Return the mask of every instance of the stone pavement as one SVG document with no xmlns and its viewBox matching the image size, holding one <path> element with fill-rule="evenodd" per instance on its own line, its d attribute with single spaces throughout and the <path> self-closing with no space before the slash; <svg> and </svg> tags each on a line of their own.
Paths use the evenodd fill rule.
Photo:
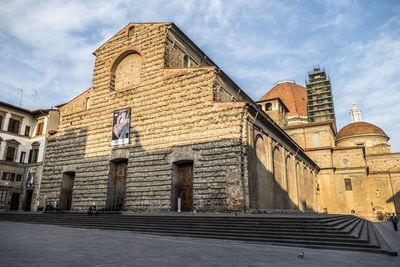
<svg viewBox="0 0 400 267">
<path fill-rule="evenodd" d="M 165 236 L 162 237 L 121 231 L 70 228 L 48 225 L 38 225 L 1 221 L 0 226 L 0 266 L 141 266 L 297 266 L 400 266 L 400 258 L 387 255 L 364 253 L 275 246 L 238 242 Z M 389 223 L 381 223 L 379 227 L 393 244 L 397 244 L 399 235 L 391 229 Z M 297 258 L 299 251 L 305 252 L 304 258 Z"/>
<path fill-rule="evenodd" d="M 392 249 L 397 251 L 399 256 L 398 256 L 400 259 L 400 228 L 398 232 L 394 231 L 393 224 L 390 222 L 377 222 L 375 223 L 374 223 L 378 230 L 381 235 L 389 245 Z M 400 222 L 398 225 L 399 229 L 400 227 Z"/>
</svg>

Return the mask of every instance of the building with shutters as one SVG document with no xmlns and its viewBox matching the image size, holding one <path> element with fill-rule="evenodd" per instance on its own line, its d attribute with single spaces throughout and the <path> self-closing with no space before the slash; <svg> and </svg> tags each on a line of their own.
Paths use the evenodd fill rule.
<svg viewBox="0 0 400 267">
<path fill-rule="evenodd" d="M 11 210 L 20 210 L 33 211 L 37 210 L 37 204 L 43 165 L 44 152 L 49 131 L 56 130 L 58 123 L 58 111 L 51 109 L 47 109 L 29 110 L 0 101 L 0 205 L 0 210 L 4 211 Z"/>
</svg>

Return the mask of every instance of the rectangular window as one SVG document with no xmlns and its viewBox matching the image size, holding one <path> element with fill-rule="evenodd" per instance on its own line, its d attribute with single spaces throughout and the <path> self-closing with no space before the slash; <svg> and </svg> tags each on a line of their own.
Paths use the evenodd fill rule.
<svg viewBox="0 0 400 267">
<path fill-rule="evenodd" d="M 37 124 L 36 135 L 36 136 L 41 135 L 42 135 L 44 122 L 41 122 Z"/>
<path fill-rule="evenodd" d="M 345 180 L 344 178 L 345 184 L 345 190 L 348 191 L 352 191 L 352 185 L 351 180 L 350 178 L 346 178 Z"/>
<path fill-rule="evenodd" d="M 8 172 L 3 172 L 2 180 L 4 180 L 8 181 L 10 178 L 10 173 Z"/>
<path fill-rule="evenodd" d="M 183 66 L 184 68 L 189 67 L 189 59 L 187 55 L 184 55 L 183 60 Z"/>
<path fill-rule="evenodd" d="M 15 179 L 15 173 L 11 173 L 10 176 L 10 181 L 14 181 Z"/>
<path fill-rule="evenodd" d="M 11 132 L 18 134 L 19 132 L 20 121 L 16 120 L 12 118 L 9 119 L 8 131 Z"/>
<path fill-rule="evenodd" d="M 2 130 L 2 126 L 3 116 L 0 115 L 0 130 Z"/>
<path fill-rule="evenodd" d="M 8 145 L 6 153 L 6 157 L 5 160 L 8 161 L 12 161 L 10 162 L 14 161 L 15 149 L 16 151 L 15 147 L 9 146 Z"/>
<path fill-rule="evenodd" d="M 36 163 L 38 159 L 39 149 L 33 149 L 33 154 L 32 163 Z"/>
<path fill-rule="evenodd" d="M 6 198 L 7 190 L 0 189 L 0 202 L 5 202 Z"/>
<path fill-rule="evenodd" d="M 90 103 L 89 102 L 90 99 L 88 98 L 86 98 L 85 107 L 86 110 L 89 110 Z"/>
<path fill-rule="evenodd" d="M 20 174 L 19 173 L 16 177 L 16 182 L 21 182 L 22 180 L 22 175 Z"/>
<path fill-rule="evenodd" d="M 30 126 L 26 126 L 25 129 L 25 136 L 29 136 L 30 130 Z"/>
<path fill-rule="evenodd" d="M 313 139 L 314 147 L 320 147 L 320 137 L 319 133 L 314 133 L 313 135 Z"/>
<path fill-rule="evenodd" d="M 25 162 L 26 152 L 21 152 L 20 159 L 20 163 L 24 163 Z"/>
</svg>

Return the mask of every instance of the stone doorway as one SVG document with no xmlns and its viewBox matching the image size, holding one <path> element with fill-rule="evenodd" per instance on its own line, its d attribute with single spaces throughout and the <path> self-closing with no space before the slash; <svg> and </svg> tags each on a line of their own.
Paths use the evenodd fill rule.
<svg viewBox="0 0 400 267">
<path fill-rule="evenodd" d="M 178 171 L 178 195 L 181 201 L 181 211 L 192 211 L 193 197 L 193 164 L 192 162 L 190 163 L 185 163 L 178 166 L 179 170 Z"/>
<path fill-rule="evenodd" d="M 122 160 L 124 161 L 111 162 L 111 178 L 109 183 L 108 194 L 108 201 L 107 205 L 119 210 L 124 208 L 125 203 L 126 191 L 127 168 L 128 163 L 127 160 Z"/>
<path fill-rule="evenodd" d="M 31 209 L 31 204 L 32 200 L 33 190 L 27 190 L 26 193 L 25 202 L 25 206 L 24 211 L 30 211 Z"/>
<path fill-rule="evenodd" d="M 20 193 L 12 193 L 10 206 L 10 210 L 18 210 L 19 204 Z"/>
<path fill-rule="evenodd" d="M 60 198 L 60 208 L 63 210 L 71 210 L 72 205 L 73 189 L 74 184 L 75 174 L 74 172 L 67 172 L 63 174 L 63 175 Z"/>
<path fill-rule="evenodd" d="M 115 182 L 114 201 L 114 205 L 121 206 L 123 206 L 125 201 L 125 188 L 127 169 L 127 162 L 118 162 L 120 163 L 116 163 L 115 172 Z"/>
</svg>

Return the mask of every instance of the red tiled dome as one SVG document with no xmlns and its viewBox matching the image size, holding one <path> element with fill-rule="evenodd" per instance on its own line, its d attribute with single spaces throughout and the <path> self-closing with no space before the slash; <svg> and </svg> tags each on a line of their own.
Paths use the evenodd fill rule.
<svg viewBox="0 0 400 267">
<path fill-rule="evenodd" d="M 301 115 L 308 116 L 307 107 L 307 97 L 306 88 L 292 82 L 283 82 L 277 84 L 260 99 L 259 101 L 267 100 L 276 98 L 280 98 L 289 110 L 288 114 L 289 116 L 294 115 Z"/>
<path fill-rule="evenodd" d="M 381 135 L 387 138 L 388 138 L 384 131 L 378 127 L 372 124 L 365 122 L 355 122 L 347 125 L 340 130 L 337 134 L 336 139 L 344 138 L 345 137 L 369 134 Z"/>
</svg>

